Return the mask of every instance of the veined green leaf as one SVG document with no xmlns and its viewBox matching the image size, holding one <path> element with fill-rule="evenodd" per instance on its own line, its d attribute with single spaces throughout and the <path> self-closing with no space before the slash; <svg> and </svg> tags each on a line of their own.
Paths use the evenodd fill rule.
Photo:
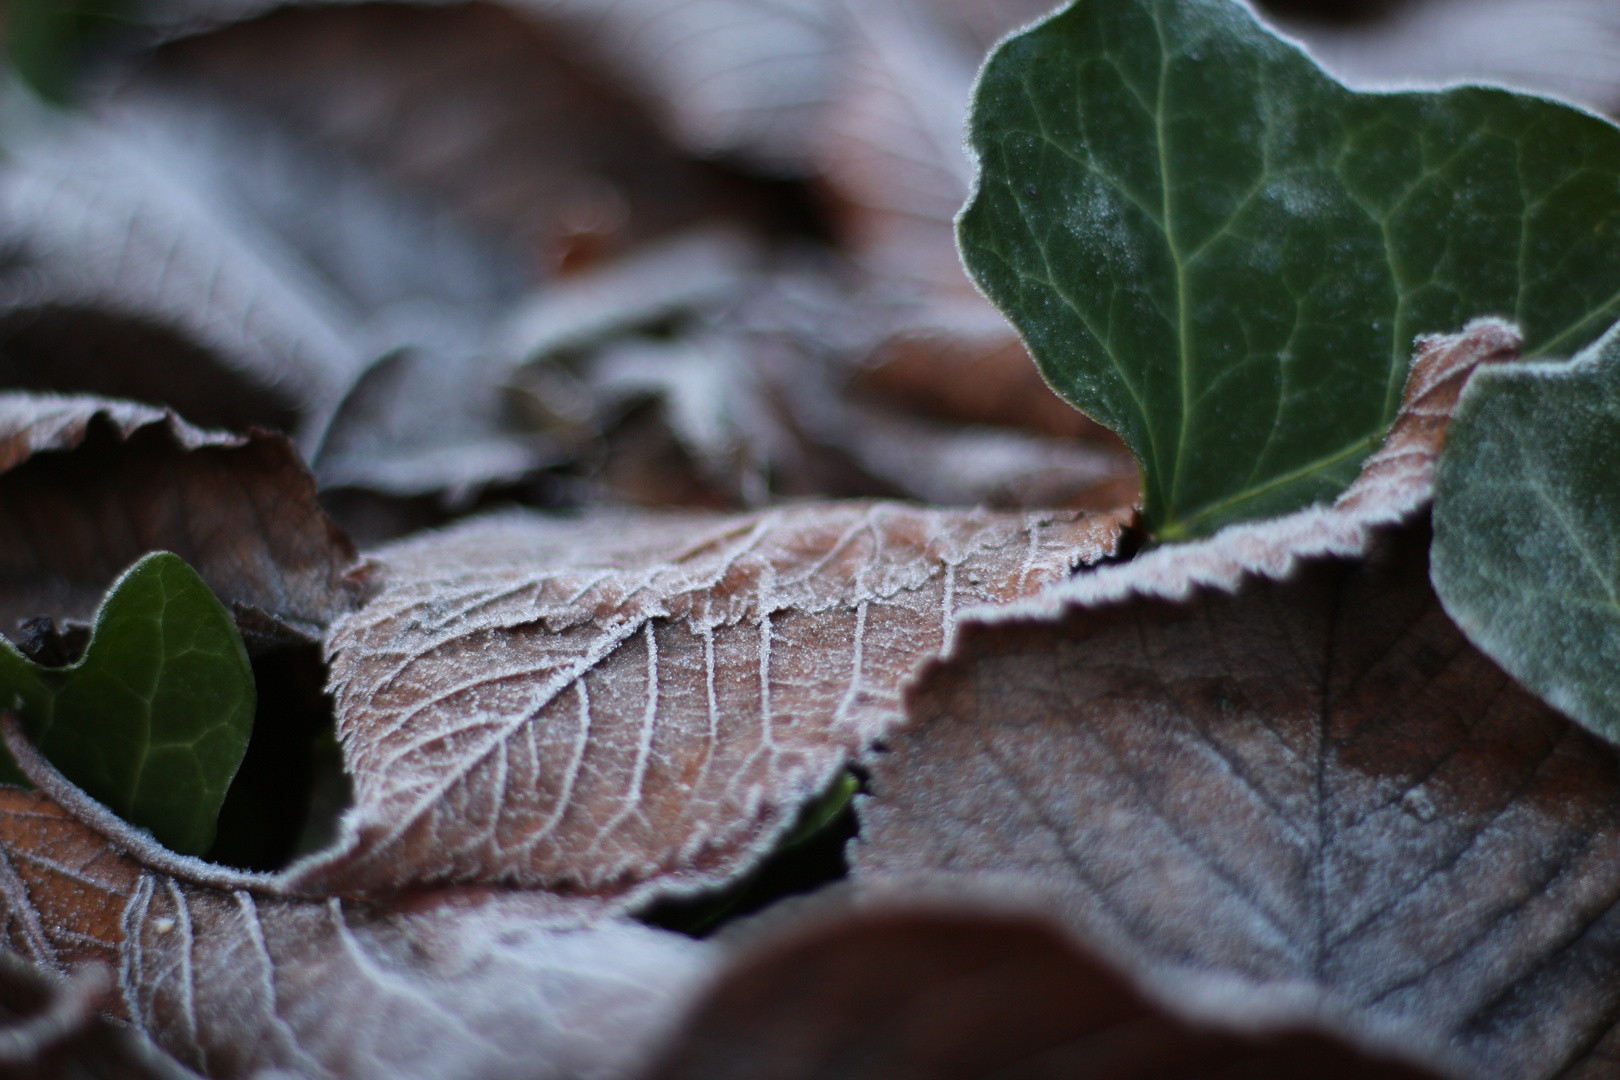
<svg viewBox="0 0 1620 1080">
<path fill-rule="evenodd" d="M 1437 472 L 1431 576 L 1446 611 L 1476 645 L 1515 678 L 1582 725 L 1612 741 L 1620 742 L 1620 330 L 1619 326 L 1571 362 L 1484 368 L 1475 373 L 1460 399 Z"/>
<path fill-rule="evenodd" d="M 133 824 L 149 829 L 160 842 L 183 854 L 201 855 L 212 841 L 220 805 L 244 755 L 251 732 L 256 699 L 254 679 L 242 640 L 229 613 L 187 563 L 173 553 L 159 552 L 144 556 L 121 576 L 103 600 L 82 659 L 64 668 L 47 668 L 30 661 L 8 641 L 0 638 L 0 696 L 18 708 L 37 747 L 64 775 Z M 18 775 L 8 755 L 4 762 L 8 779 Z"/>
<path fill-rule="evenodd" d="M 1147 524 L 1160 539 L 1178 539 L 1330 499 L 1348 485 L 1395 415 L 1415 336 L 1456 330 L 1477 316 L 1500 315 L 1521 327 L 1527 356 L 1567 355 L 1595 339 L 1620 311 L 1620 128 L 1574 107 L 1501 90 L 1467 86 L 1440 92 L 1358 93 L 1343 87 L 1232 0 L 1079 0 L 994 51 L 976 89 L 969 140 L 980 165 L 977 188 L 957 222 L 960 248 L 971 275 L 1018 327 L 1047 379 L 1068 401 L 1121 434 L 1142 465 Z"/>
</svg>

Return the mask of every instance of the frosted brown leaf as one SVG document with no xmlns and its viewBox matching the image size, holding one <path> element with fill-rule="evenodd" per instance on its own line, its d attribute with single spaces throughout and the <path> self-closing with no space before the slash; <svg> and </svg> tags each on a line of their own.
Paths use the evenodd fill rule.
<svg viewBox="0 0 1620 1080">
<path fill-rule="evenodd" d="M 0 786 L 0 914 L 10 948 L 47 972 L 68 974 L 102 963 L 117 973 L 106 1007 L 143 1031 L 176 1059 L 210 1077 L 249 1076 L 264 1068 L 282 1068 L 314 1080 L 368 1078 L 577 1078 L 621 1075 L 638 1065 L 711 964 L 707 945 L 616 919 L 587 926 L 545 894 L 467 892 L 418 894 L 386 906 L 279 895 L 276 882 L 264 876 L 242 875 L 172 855 L 92 805 L 89 825 L 41 793 Z M 37 780 L 71 795 L 26 746 L 8 744 Z"/>
<path fill-rule="evenodd" d="M 114 576 L 149 550 L 169 550 L 188 560 L 227 605 L 254 609 L 259 622 L 273 622 L 313 636 L 338 612 L 357 603 L 363 590 L 353 546 L 317 504 L 314 481 L 287 439 L 264 431 L 245 436 L 195 428 L 159 408 L 92 397 L 0 393 L 0 630 L 11 632 L 21 618 L 89 619 Z"/>
<path fill-rule="evenodd" d="M 1073 926 L 1150 964 L 1180 965 L 1266 982 L 1315 985 L 1360 1006 L 1370 1019 L 1412 1025 L 1451 1045 L 1470 1076 L 1610 1076 L 1620 1034 L 1620 770 L 1614 751 L 1549 709 L 1472 648 L 1442 610 L 1429 585 L 1426 503 L 1448 412 L 1475 360 L 1510 355 L 1515 342 L 1504 326 L 1487 323 L 1425 345 L 1410 376 L 1405 409 L 1387 443 L 1338 502 L 1105 569 L 1052 591 L 1068 599 L 963 630 L 957 658 L 925 674 L 910 704 L 914 721 L 875 765 L 854 870 L 863 880 L 931 871 L 1035 878 L 1058 891 Z"/>
<path fill-rule="evenodd" d="M 532 515 L 490 518 L 378 551 L 385 583 L 377 600 L 335 626 L 328 643 L 340 734 L 357 799 L 338 849 L 292 872 L 296 887 L 343 891 L 387 890 L 431 881 L 503 883 L 629 900 L 708 887 L 745 871 L 852 755 L 900 719 L 899 684 L 924 658 L 949 647 L 959 610 L 1024 596 L 1111 552 L 1125 515 L 923 510 L 896 504 L 851 503 L 800 507 L 742 516 L 606 516 L 572 521 Z"/>
</svg>

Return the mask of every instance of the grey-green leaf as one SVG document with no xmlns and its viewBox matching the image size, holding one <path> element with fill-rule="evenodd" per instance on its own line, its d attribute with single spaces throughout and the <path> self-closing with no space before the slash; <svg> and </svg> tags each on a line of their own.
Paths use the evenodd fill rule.
<svg viewBox="0 0 1620 1080">
<path fill-rule="evenodd" d="M 1584 726 L 1611 741 L 1620 741 L 1620 326 L 1571 362 L 1480 368 L 1462 394 L 1437 472 L 1431 576 L 1445 609 L 1473 643 L 1521 683 Z"/>
<path fill-rule="evenodd" d="M 1439 92 L 1357 93 L 1343 87 L 1232 0 L 1079 0 L 995 50 L 975 92 L 969 142 L 980 164 L 977 188 L 958 221 L 959 244 L 970 273 L 1018 327 L 1052 386 L 1076 406 L 1121 434 L 1142 465 L 1147 522 L 1161 540 L 1207 533 L 1233 521 L 1276 515 L 1332 498 L 1350 482 L 1395 415 L 1415 336 L 1456 330 L 1475 317 L 1496 314 L 1520 325 L 1527 357 L 1569 354 L 1595 339 L 1620 310 L 1620 130 L 1596 116 L 1562 104 L 1496 89 L 1464 87 Z"/>
<path fill-rule="evenodd" d="M 39 666 L 0 638 L 0 696 L 19 709 L 38 748 L 64 775 L 133 824 L 148 829 L 163 844 L 183 854 L 203 855 L 213 840 L 219 808 L 244 755 L 251 734 L 256 698 L 252 669 L 232 617 L 192 568 L 175 554 L 160 552 L 145 556 L 126 571 L 110 589 L 97 614 L 91 638 L 80 660 L 62 669 Z M 6 757 L 6 778 L 16 778 L 15 765 Z"/>
</svg>

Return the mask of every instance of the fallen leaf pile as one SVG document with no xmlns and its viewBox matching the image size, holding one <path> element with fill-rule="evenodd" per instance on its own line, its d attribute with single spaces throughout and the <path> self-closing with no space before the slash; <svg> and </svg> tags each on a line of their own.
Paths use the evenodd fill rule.
<svg viewBox="0 0 1620 1080">
<path fill-rule="evenodd" d="M 1413 358 L 1377 356 L 1389 415 L 1353 432 L 1370 453 L 1336 500 L 1160 547 L 1131 446 L 1050 390 L 1013 327 L 964 274 L 952 222 L 976 186 L 962 124 L 987 49 L 1050 7 L 1030 0 L 522 0 L 411 3 L 139 0 L 81 43 L 66 104 L 49 104 L 7 72 L 0 104 L 0 629 L 35 671 L 78 663 L 109 585 L 151 551 L 179 555 L 235 620 L 259 694 L 251 741 L 218 821 L 178 853 L 95 798 L 19 701 L 0 702 L 0 734 L 26 784 L 0 784 L 0 1073 L 25 1077 L 556 1080 L 1235 1076 L 1598 1078 L 1620 1069 L 1620 759 L 1475 635 L 1429 555 L 1454 510 L 1429 504 L 1464 467 L 1508 475 L 1483 436 L 1482 465 L 1440 463 L 1451 425 L 1484 425 L 1470 383 L 1508 381 L 1535 320 L 1424 327 Z M 1451 0 L 1415 0 L 1347 27 L 1321 18 L 1337 5 L 1276 4 L 1275 17 L 1350 80 L 1468 74 L 1620 104 L 1620 62 L 1554 63 L 1567 41 L 1620 32 L 1606 5 L 1573 3 L 1511 49 L 1482 28 L 1463 59 L 1412 67 L 1465 21 Z M 1593 413 L 1582 447 L 1599 457 L 1613 421 L 1612 368 L 1542 371 Z M 1219 401 L 1199 415 L 1200 439 L 1235 441 Z M 1524 4 L 1496 0 L 1489 25 L 1511 27 Z"/>
</svg>

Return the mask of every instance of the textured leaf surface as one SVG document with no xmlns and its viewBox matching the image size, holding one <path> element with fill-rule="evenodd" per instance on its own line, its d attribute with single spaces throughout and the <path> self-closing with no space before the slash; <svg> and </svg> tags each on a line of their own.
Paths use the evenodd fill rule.
<svg viewBox="0 0 1620 1080">
<path fill-rule="evenodd" d="M 580 929 L 548 898 L 533 894 L 423 894 L 395 907 L 277 897 L 266 883 L 209 874 L 209 865 L 185 860 L 179 877 L 151 866 L 138 842 L 121 850 L 38 793 L 0 787 L 0 898 L 12 946 L 48 969 L 69 970 L 89 959 L 108 961 L 119 974 L 115 1009 L 180 1060 L 209 1076 L 245 1076 L 277 1067 L 311 1078 L 594 1077 L 622 1075 L 643 1056 L 709 963 L 707 946 L 622 921 Z"/>
<path fill-rule="evenodd" d="M 515 515 L 480 521 L 379 551 L 386 584 L 375 601 L 334 628 L 328 643 L 339 730 L 356 795 L 343 846 L 295 875 L 302 888 L 384 890 L 421 882 L 498 882 L 608 897 L 692 890 L 733 878 L 764 852 L 852 754 L 899 719 L 899 683 L 922 659 L 949 646 L 958 610 L 1029 593 L 1112 551 L 1121 516 L 927 511 L 890 503 L 809 506 L 738 517 L 604 517 L 574 521 Z"/>
<path fill-rule="evenodd" d="M 1461 402 L 1436 481 L 1433 583 L 1447 611 L 1475 645 L 1550 704 L 1611 741 L 1620 741 L 1620 332 L 1611 332 L 1572 362 L 1516 366 L 1483 374 Z"/>
<path fill-rule="evenodd" d="M 690 1015 L 676 1040 L 647 1074 L 648 1080 L 804 1080 L 836 1076 L 846 1080 L 885 1080 L 896 1077 L 960 1080 L 988 1076 L 1082 1076 L 1104 1080 L 1170 1080 L 1193 1076 L 1282 1076 L 1307 1074 L 1351 1078 L 1439 1077 L 1398 1052 L 1386 1036 L 1382 1046 L 1333 1029 L 1333 1004 L 1180 976 L 1145 985 L 1077 942 L 1037 908 L 1024 911 L 1001 896 L 999 906 L 958 896 L 950 903 L 914 889 L 865 901 L 856 908 L 826 903 L 744 946 Z"/>
<path fill-rule="evenodd" d="M 13 385 L 138 397 L 198 411 L 191 418 L 289 422 L 305 451 L 313 450 L 344 393 L 374 360 L 398 349 L 424 350 L 444 366 L 467 367 L 497 309 L 515 300 L 528 282 L 519 251 L 450 220 L 442 204 L 401 187 L 274 114 L 229 98 L 170 64 L 158 71 L 147 57 L 143 71 L 81 113 L 45 111 L 8 99 L 8 157 L 0 169 L 0 234 L 14 254 L 0 276 L 0 339 L 8 348 L 1 368 Z M 441 398 L 435 434 L 447 445 L 499 441 L 488 378 L 462 380 L 454 398 Z M 124 355 L 123 365 L 109 362 L 79 336 L 79 326 L 100 322 Z M 197 392 L 197 377 L 234 400 L 222 403 Z"/>
<path fill-rule="evenodd" d="M 243 436 L 201 430 L 151 407 L 87 397 L 0 393 L 0 628 L 10 633 L 23 619 L 88 620 L 115 575 L 150 550 L 170 550 L 195 568 L 214 593 L 235 610 L 256 609 L 264 622 L 315 635 L 339 611 L 357 604 L 363 587 L 352 544 L 329 520 L 316 501 L 314 482 L 287 439 L 264 432 Z"/>
<path fill-rule="evenodd" d="M 256 706 L 254 676 L 240 635 L 227 610 L 185 561 L 165 551 L 143 557 L 115 582 L 98 612 L 83 658 L 64 668 L 45 668 L 28 659 L 8 641 L 0 640 L 0 694 L 18 699 L 33 741 L 63 774 L 136 826 L 149 829 L 160 842 L 181 853 L 199 856 L 211 846 L 222 801 L 246 751 Z"/>
<path fill-rule="evenodd" d="M 1613 752 L 1526 693 L 1462 637 L 1429 588 L 1426 521 L 1375 529 L 1422 511 L 1449 413 L 1475 357 L 1512 346 L 1507 330 L 1489 322 L 1458 338 L 1429 342 L 1412 369 L 1407 407 L 1385 446 L 1332 509 L 1311 508 L 1272 523 L 1232 526 L 1206 541 L 1168 547 L 1057 586 L 1043 603 L 964 627 L 956 657 L 926 672 L 910 705 L 913 722 L 874 764 L 854 868 L 861 879 L 926 871 L 1035 877 L 1061 890 L 1063 908 L 1081 931 L 1149 962 L 1188 966 L 1255 980 L 1312 983 L 1384 1020 L 1415 1025 L 1460 1051 L 1473 1075 L 1604 1076 L 1620 1045 L 1619 932 L 1620 777 Z"/>
<path fill-rule="evenodd" d="M 1526 356 L 1568 352 L 1598 337 L 1620 305 L 1620 250 L 1602 237 L 1619 212 L 1620 130 L 1574 108 L 1496 90 L 1467 87 L 1436 93 L 1354 94 L 1227 0 L 1081 0 L 994 52 L 978 84 L 970 142 L 979 160 L 979 186 L 958 227 L 971 274 L 1017 325 L 1054 389 L 1124 437 L 1142 464 L 1148 526 L 1165 539 L 1209 533 L 1225 523 L 1287 512 L 1341 492 L 1393 419 L 1413 337 L 1490 315 L 1512 318 L 1523 330 Z"/>
<path fill-rule="evenodd" d="M 964 637 L 962 661 L 929 677 L 913 705 L 917 722 L 874 767 L 855 864 L 858 877 L 925 871 L 1036 876 L 1061 888 L 1066 911 L 1082 931 L 1145 958 L 1253 979 L 1313 982 L 1383 1018 L 1421 1027 L 1461 1052 L 1472 1076 L 1609 1076 L 1620 1042 L 1620 860 L 1620 765 L 1608 748 L 1522 690 L 1468 643 L 1446 617 L 1427 585 L 1427 530 L 1417 525 L 1373 549 L 1365 565 L 1309 562 L 1286 584 L 1250 579 L 1237 596 L 1202 589 L 1181 603 L 1146 598 L 1078 610 L 1060 624 L 1009 625 Z"/>
</svg>

